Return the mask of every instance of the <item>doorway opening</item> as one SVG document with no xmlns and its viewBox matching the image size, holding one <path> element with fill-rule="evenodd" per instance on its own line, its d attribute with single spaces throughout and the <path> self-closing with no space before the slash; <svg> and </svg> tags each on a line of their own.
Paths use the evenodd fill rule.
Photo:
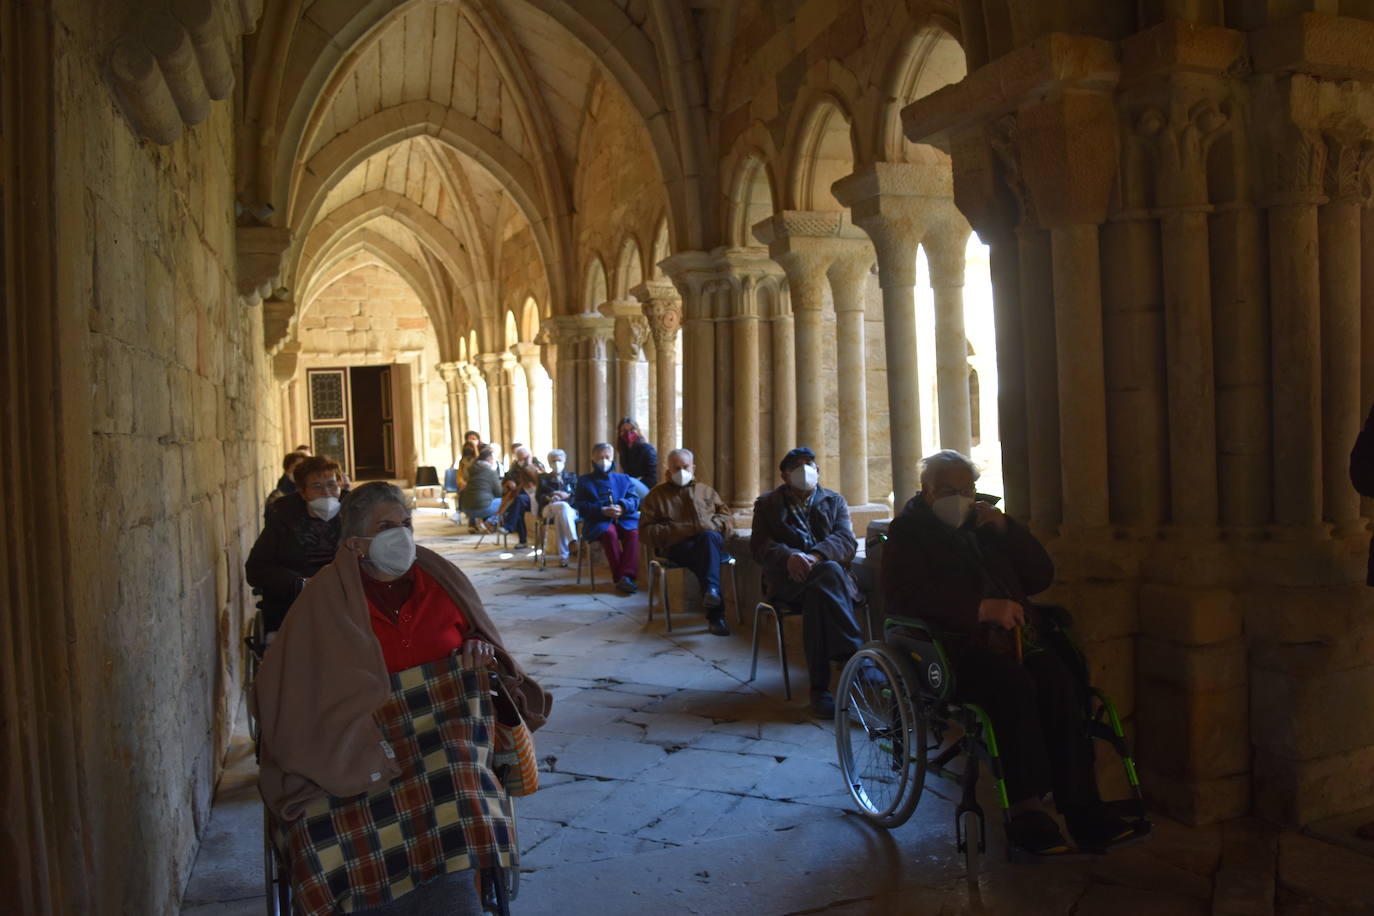
<svg viewBox="0 0 1374 916">
<path fill-rule="evenodd" d="M 315 454 L 332 457 L 354 480 L 396 479 L 395 421 L 392 366 L 363 366 L 359 367 L 309 370 L 311 442 Z"/>
</svg>

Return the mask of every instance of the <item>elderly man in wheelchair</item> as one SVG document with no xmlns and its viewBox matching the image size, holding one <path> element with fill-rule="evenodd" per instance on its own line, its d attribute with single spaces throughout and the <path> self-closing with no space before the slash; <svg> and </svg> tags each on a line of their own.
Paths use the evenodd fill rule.
<svg viewBox="0 0 1374 916">
<path fill-rule="evenodd" d="M 983 846 L 981 809 L 973 795 L 980 759 L 989 763 L 1003 810 L 1011 858 L 1027 861 L 1079 852 L 1096 853 L 1149 834 L 1137 781 L 1116 713 L 1107 697 L 1090 687 L 1083 657 L 1073 645 L 1068 614 L 1061 609 L 1032 604 L 1028 597 L 1049 588 L 1055 574 L 1052 561 L 1034 535 L 975 493 L 977 469 L 959 452 L 943 451 L 923 461 L 920 490 L 892 523 L 882 557 L 882 583 L 889 615 L 883 645 L 871 644 L 864 650 L 895 682 L 900 697 L 865 704 L 859 683 L 843 708 L 862 720 L 865 712 L 895 726 L 884 734 L 912 748 L 900 755 L 919 764 L 915 787 L 886 805 L 865 805 L 871 815 L 893 827 L 909 816 L 927 771 L 962 782 L 966 791 L 956 816 L 961 846 Z M 1134 797 L 1123 802 L 1102 802 L 1096 783 L 1093 738 L 1105 739 L 1121 756 Z M 953 722 L 965 735 L 928 759 L 927 726 L 935 732 L 937 747 Z M 1073 841 L 1066 840 L 1044 800 L 1050 791 Z M 851 750 L 852 786 L 864 780 Z M 945 768 L 958 754 L 966 757 L 962 771 Z M 850 731 L 841 736 L 842 764 Z"/>
</svg>

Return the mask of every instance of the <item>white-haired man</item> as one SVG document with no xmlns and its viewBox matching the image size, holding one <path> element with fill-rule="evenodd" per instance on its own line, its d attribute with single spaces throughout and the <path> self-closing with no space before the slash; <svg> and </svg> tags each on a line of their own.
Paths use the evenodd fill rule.
<svg viewBox="0 0 1374 916">
<path fill-rule="evenodd" d="M 721 636 L 731 635 L 724 617 L 720 586 L 720 567 L 726 539 L 733 529 L 730 511 L 717 492 L 707 484 L 696 479 L 693 452 L 680 448 L 669 452 L 666 463 L 665 480 L 654 487 L 641 503 L 641 527 L 656 553 L 689 570 L 698 578 L 710 633 Z"/>
<path fill-rule="evenodd" d="M 1030 531 L 1005 515 L 976 493 L 977 469 L 966 456 L 948 449 L 923 460 L 920 489 L 893 522 L 883 555 L 882 580 L 889 613 L 920 618 L 939 633 L 951 652 L 959 699 L 978 703 L 992 718 L 1004 766 L 1011 818 L 1007 829 L 1009 842 L 1033 854 L 1063 853 L 1069 847 L 1041 798 L 1052 789 L 1056 805 L 1079 847 L 1101 848 L 1130 837 L 1136 829 L 1103 807 L 1096 783 L 1092 742 L 1082 727 L 1086 684 L 1071 672 L 1067 659 L 1056 648 L 1029 597 L 1047 589 L 1055 578 L 1052 560 Z M 1020 660 L 1012 633 L 1022 627 Z"/>
</svg>

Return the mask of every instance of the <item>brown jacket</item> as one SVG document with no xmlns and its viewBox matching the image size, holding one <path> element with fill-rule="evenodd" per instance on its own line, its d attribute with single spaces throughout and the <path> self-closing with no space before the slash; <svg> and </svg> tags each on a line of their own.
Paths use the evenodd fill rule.
<svg viewBox="0 0 1374 916">
<path fill-rule="evenodd" d="M 734 529 L 730 511 L 716 491 L 708 485 L 693 479 L 683 488 L 672 482 L 659 483 L 645 496 L 640 505 L 640 526 L 644 535 L 658 552 L 664 551 L 675 544 L 706 530 L 715 530 L 727 539 Z"/>
<path fill-rule="evenodd" d="M 259 787 L 265 802 L 282 820 L 294 820 L 311 800 L 325 794 L 346 798 L 368 791 L 376 783 L 393 778 L 398 772 L 373 716 L 392 693 L 379 642 L 373 634 L 356 556 L 341 546 L 333 562 L 312 578 L 292 606 L 255 679 L 250 698 L 261 725 Z M 531 730 L 545 723 L 553 698 L 526 674 L 507 652 L 470 580 L 449 561 L 424 547 L 417 547 L 416 561 L 461 608 L 469 624 L 469 634 L 496 646 L 497 672 Z"/>
</svg>

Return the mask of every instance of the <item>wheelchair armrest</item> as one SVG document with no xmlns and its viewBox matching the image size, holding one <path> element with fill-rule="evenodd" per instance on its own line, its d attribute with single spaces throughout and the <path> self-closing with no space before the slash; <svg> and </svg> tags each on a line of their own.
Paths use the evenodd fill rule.
<svg viewBox="0 0 1374 916">
<path fill-rule="evenodd" d="M 894 627 L 901 627 L 917 631 L 926 638 L 934 641 L 938 637 L 935 630 L 919 618 L 903 616 L 891 616 L 884 619 L 883 627 L 884 631 Z"/>
</svg>

